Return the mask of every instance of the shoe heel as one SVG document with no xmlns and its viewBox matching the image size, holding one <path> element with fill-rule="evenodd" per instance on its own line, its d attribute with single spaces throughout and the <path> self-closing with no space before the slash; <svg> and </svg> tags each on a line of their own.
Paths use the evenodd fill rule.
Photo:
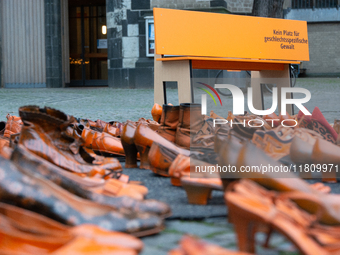
<svg viewBox="0 0 340 255">
<path fill-rule="evenodd" d="M 238 208 L 234 208 L 231 206 L 229 206 L 228 216 L 229 222 L 233 223 L 234 224 L 234 228 L 237 235 L 238 243 L 238 247 L 240 251 L 245 252 L 251 253 L 255 253 L 255 236 L 257 228 L 257 223 L 248 216 L 241 212 Z"/>
<path fill-rule="evenodd" d="M 137 155 L 138 151 L 135 145 L 136 144 L 128 144 L 123 141 L 122 140 L 123 149 L 124 147 L 125 157 L 125 168 L 137 168 Z"/>
<path fill-rule="evenodd" d="M 175 177 L 171 177 L 171 183 L 174 187 L 175 186 L 181 187 L 182 185 L 180 179 Z"/>
<path fill-rule="evenodd" d="M 181 183 L 186 192 L 189 204 L 206 205 L 208 201 L 208 200 L 211 196 L 211 193 L 212 189 L 207 187 L 195 186 Z"/>
<path fill-rule="evenodd" d="M 230 184 L 237 179 L 233 179 L 229 178 L 231 179 L 221 178 L 222 183 L 223 187 L 223 190 L 226 191 L 227 191 L 229 184 Z"/>
<path fill-rule="evenodd" d="M 337 183 L 337 179 L 335 173 L 322 173 L 322 182 L 331 183 Z"/>
<path fill-rule="evenodd" d="M 322 172 L 322 182 L 331 183 L 337 183 L 337 178 L 336 173 L 334 169 L 335 168 L 333 165 L 333 169 L 331 169 L 327 168 L 327 172 Z"/>
<path fill-rule="evenodd" d="M 146 146 L 145 147 L 138 145 L 136 145 L 138 151 L 140 155 L 140 164 L 139 168 L 142 169 L 147 169 L 151 170 L 151 169 L 148 157 L 149 152 L 150 148 Z"/>
</svg>

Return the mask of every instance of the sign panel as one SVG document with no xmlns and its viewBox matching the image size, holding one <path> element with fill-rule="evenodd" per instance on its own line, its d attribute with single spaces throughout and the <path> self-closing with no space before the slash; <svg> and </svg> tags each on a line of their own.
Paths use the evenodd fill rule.
<svg viewBox="0 0 340 255">
<path fill-rule="evenodd" d="M 156 53 L 162 55 L 173 55 L 196 56 L 236 58 L 261 59 L 282 60 L 309 61 L 309 53 L 307 27 L 307 21 L 302 21 L 268 18 L 246 16 L 226 14 L 220 14 L 201 12 L 154 8 L 155 35 Z"/>
<path fill-rule="evenodd" d="M 154 56 L 155 46 L 155 40 L 154 25 L 154 21 L 152 16 L 147 16 L 149 17 L 145 17 L 146 27 L 146 56 L 148 57 L 152 57 Z"/>
</svg>

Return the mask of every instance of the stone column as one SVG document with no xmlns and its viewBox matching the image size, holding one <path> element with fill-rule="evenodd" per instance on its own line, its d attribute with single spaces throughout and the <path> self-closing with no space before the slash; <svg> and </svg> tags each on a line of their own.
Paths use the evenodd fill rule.
<svg viewBox="0 0 340 255">
<path fill-rule="evenodd" d="M 2 19 L 0 18 L 0 88 L 4 87 L 3 86 L 3 82 L 2 69 Z M 0 17 L 2 17 L 3 15 L 2 1 L 0 1 Z"/>
<path fill-rule="evenodd" d="M 46 62 L 46 87 L 53 88 L 62 87 L 62 59 L 61 36 L 61 5 L 60 0 L 44 0 L 45 8 L 45 40 Z"/>
<path fill-rule="evenodd" d="M 150 9 L 150 0 L 106 0 L 107 16 L 108 42 L 108 82 L 110 87 L 121 88 L 152 87 L 153 83 L 153 62 L 150 58 L 150 66 L 147 67 L 151 70 L 144 70 L 145 63 L 140 63 L 141 58 L 145 58 L 145 20 L 144 22 L 145 11 L 149 11 L 152 16 L 152 12 Z"/>
</svg>

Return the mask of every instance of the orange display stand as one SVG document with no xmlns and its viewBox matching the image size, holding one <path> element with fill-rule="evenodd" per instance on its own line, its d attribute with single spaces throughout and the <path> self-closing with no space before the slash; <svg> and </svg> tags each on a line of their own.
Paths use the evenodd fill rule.
<svg viewBox="0 0 340 255">
<path fill-rule="evenodd" d="M 192 75 L 192 69 L 244 70 L 252 71 L 253 102 L 256 109 L 263 109 L 262 97 L 260 87 L 263 82 L 273 81 L 279 87 L 290 86 L 290 72 L 289 65 L 309 60 L 309 53 L 307 27 L 307 23 L 302 21 L 244 16 L 236 15 L 154 8 L 155 44 L 154 75 L 154 102 L 162 105 L 164 101 L 164 83 L 170 81 L 177 82 L 178 89 L 179 103 L 192 102 L 193 98 L 191 82 Z M 278 89 L 279 105 L 281 96 Z"/>
</svg>

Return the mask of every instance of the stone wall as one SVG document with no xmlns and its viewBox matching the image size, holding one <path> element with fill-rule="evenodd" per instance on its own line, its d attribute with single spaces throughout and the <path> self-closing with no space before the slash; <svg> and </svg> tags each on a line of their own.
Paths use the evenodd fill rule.
<svg viewBox="0 0 340 255">
<path fill-rule="evenodd" d="M 303 62 L 303 68 L 306 68 L 306 74 L 312 76 L 333 76 L 335 75 L 340 76 L 340 49 L 339 45 L 340 37 L 340 22 L 335 23 L 308 23 L 309 53 L 310 51 L 310 62 Z"/>
<path fill-rule="evenodd" d="M 227 10 L 232 13 L 248 14 L 252 12 L 253 4 L 254 1 L 252 0 L 227 0 Z"/>
<path fill-rule="evenodd" d="M 236 13 L 248 13 L 252 11 L 252 0 L 156 0 L 106 0 L 107 14 L 108 44 L 108 71 L 109 75 L 108 80 L 109 86 L 113 87 L 128 88 L 134 88 L 153 87 L 153 65 L 153 57 L 146 57 L 145 18 L 153 15 L 152 11 L 153 7 L 180 9 L 188 9 L 228 13 L 230 10 Z M 206 70 L 199 71 L 195 70 L 194 75 L 205 75 L 210 72 Z"/>
<path fill-rule="evenodd" d="M 307 21 L 307 25 L 309 42 L 309 47 L 310 61 L 303 63 L 303 68 L 306 68 L 306 76 L 340 76 L 340 49 L 339 45 L 340 37 L 340 9 L 336 8 L 316 8 L 314 9 L 286 9 L 285 19 L 300 20 Z"/>
<path fill-rule="evenodd" d="M 152 11 L 150 8 L 150 0 L 107 0 L 107 18 L 108 40 L 108 65 L 109 73 L 108 82 L 111 87 L 131 88 L 152 87 L 153 85 L 153 58 L 146 58 L 145 41 L 145 16 L 152 16 Z"/>
<path fill-rule="evenodd" d="M 2 20 L 0 17 L 0 88 L 3 87 L 3 83 L 2 66 Z M 0 1 L 0 14 L 1 16 L 3 11 L 2 6 L 2 1 Z"/>
<path fill-rule="evenodd" d="M 177 9 L 190 9 L 209 8 L 210 6 L 210 2 L 212 1 L 206 0 L 174 0 L 170 1 L 166 0 L 151 0 L 151 8 L 156 7 L 168 8 Z M 219 1 L 220 2 L 226 2 L 224 1 Z M 215 2 L 219 2 L 217 1 L 215 1 Z"/>
</svg>

